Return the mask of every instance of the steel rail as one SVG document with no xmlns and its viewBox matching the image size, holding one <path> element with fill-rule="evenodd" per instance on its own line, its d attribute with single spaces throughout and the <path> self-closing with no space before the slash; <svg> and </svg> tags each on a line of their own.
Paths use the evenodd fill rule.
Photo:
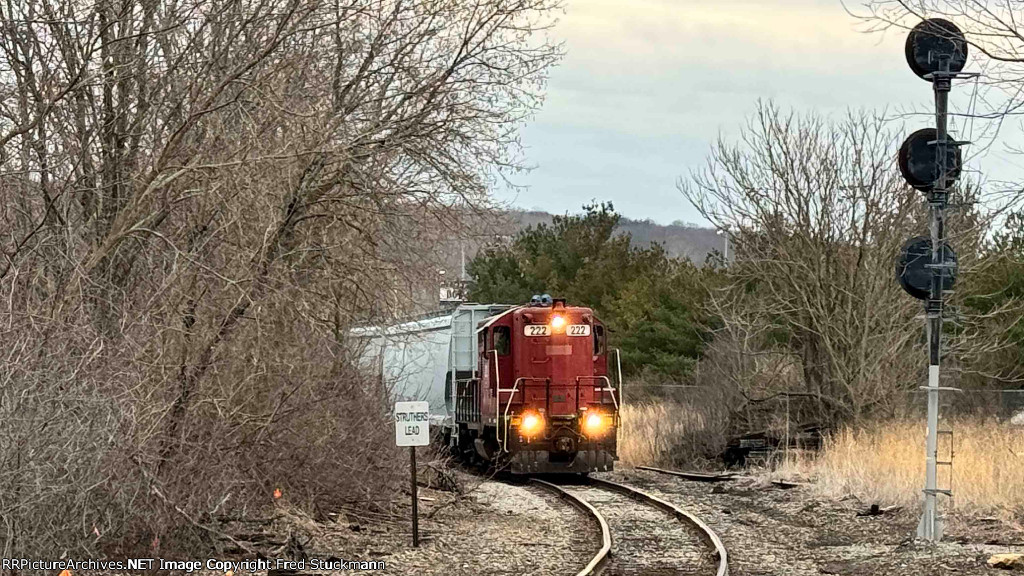
<svg viewBox="0 0 1024 576">
<path fill-rule="evenodd" d="M 700 534 L 702 539 L 713 549 L 718 561 L 716 576 L 725 576 L 729 575 L 727 551 L 721 540 L 713 530 L 697 517 L 668 502 L 635 488 L 606 480 L 589 477 L 588 481 L 590 485 L 617 492 L 638 501 L 644 502 L 660 509 L 674 516 L 682 522 L 692 525 Z"/>
<path fill-rule="evenodd" d="M 737 476 L 732 473 L 715 473 L 711 474 L 690 472 L 685 472 L 658 468 L 647 466 L 637 466 L 634 468 L 683 478 L 689 480 L 701 482 L 721 482 L 734 480 Z"/>
<path fill-rule="evenodd" d="M 611 549 L 611 535 L 609 527 L 603 516 L 587 501 L 572 494 L 568 491 L 552 483 L 534 478 L 530 478 L 530 482 L 555 494 L 594 519 L 598 524 L 601 530 L 602 546 L 588 564 L 575 575 L 578 576 L 593 576 L 599 574 L 606 563 Z"/>
</svg>

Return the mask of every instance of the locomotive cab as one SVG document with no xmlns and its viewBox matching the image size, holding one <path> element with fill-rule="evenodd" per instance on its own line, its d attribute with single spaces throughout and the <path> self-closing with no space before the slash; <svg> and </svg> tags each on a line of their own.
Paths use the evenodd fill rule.
<svg viewBox="0 0 1024 576">
<path fill-rule="evenodd" d="M 472 441 L 473 450 L 478 456 L 509 467 L 512 473 L 582 473 L 611 470 L 616 457 L 616 434 L 619 423 L 619 391 L 609 377 L 606 331 L 591 308 L 570 306 L 563 300 L 537 301 L 530 305 L 513 308 L 481 322 L 476 331 L 479 374 L 459 387 L 456 416 L 460 428 L 459 441 Z"/>
</svg>

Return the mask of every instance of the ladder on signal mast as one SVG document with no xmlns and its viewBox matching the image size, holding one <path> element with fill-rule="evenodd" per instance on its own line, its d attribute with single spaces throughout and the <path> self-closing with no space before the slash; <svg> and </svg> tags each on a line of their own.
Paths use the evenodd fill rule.
<svg viewBox="0 0 1024 576">
<path fill-rule="evenodd" d="M 933 492 L 925 488 L 926 493 L 931 492 L 951 497 L 953 496 L 953 471 L 954 449 L 954 431 L 951 429 L 937 429 L 938 440 L 935 453 L 937 471 L 936 488 Z M 945 485 L 942 482 L 943 475 L 939 472 L 944 469 L 947 473 L 944 475 L 946 479 Z M 949 448 L 944 450 L 944 444 Z"/>
</svg>

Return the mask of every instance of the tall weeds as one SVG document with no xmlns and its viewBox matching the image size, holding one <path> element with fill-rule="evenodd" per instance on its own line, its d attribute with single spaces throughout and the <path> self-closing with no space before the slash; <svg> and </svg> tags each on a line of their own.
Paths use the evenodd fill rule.
<svg viewBox="0 0 1024 576">
<path fill-rule="evenodd" d="M 828 438 L 823 451 L 817 458 L 803 462 L 803 471 L 814 477 L 824 493 L 837 497 L 852 494 L 877 502 L 915 506 L 920 501 L 925 469 L 924 451 L 925 429 L 922 421 L 899 420 L 877 424 L 856 430 L 847 428 Z M 951 506 L 954 510 L 992 514 L 1024 514 L 1024 429 L 991 419 L 963 419 L 951 422 L 953 433 L 953 464 L 951 474 L 947 467 L 939 466 L 939 488 L 952 488 Z M 939 444 L 939 460 L 947 460 L 951 452 L 948 439 Z"/>
<path fill-rule="evenodd" d="M 645 465 L 684 466 L 691 468 L 699 467 L 722 447 L 722 437 L 715 421 L 707 415 L 684 403 L 658 402 L 623 406 L 621 413 L 621 424 L 618 436 L 618 452 L 621 463 L 631 466 Z"/>
</svg>

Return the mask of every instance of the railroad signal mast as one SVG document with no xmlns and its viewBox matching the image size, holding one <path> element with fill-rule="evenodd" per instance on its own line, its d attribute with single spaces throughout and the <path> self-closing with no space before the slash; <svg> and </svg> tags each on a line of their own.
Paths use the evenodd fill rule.
<svg viewBox="0 0 1024 576">
<path fill-rule="evenodd" d="M 938 512 L 937 499 L 939 494 L 952 495 L 950 490 L 937 488 L 937 468 L 940 464 L 951 465 L 953 461 L 942 462 L 938 460 L 938 419 L 940 391 L 955 389 L 940 387 L 940 370 L 944 293 L 952 291 L 957 271 L 956 255 L 946 241 L 944 223 L 950 188 L 960 175 L 962 159 L 960 147 L 968 143 L 952 139 L 947 130 L 948 98 L 953 79 L 973 77 L 977 74 L 962 72 L 967 60 L 967 44 L 963 34 L 953 23 L 943 19 L 925 19 L 909 33 L 906 44 L 906 58 L 912 70 L 920 77 L 932 83 L 935 101 L 936 127 L 916 131 L 905 140 L 899 152 L 899 166 L 904 177 L 910 185 L 926 194 L 930 213 L 930 237 L 911 238 L 904 246 L 897 268 L 900 283 L 909 294 L 925 302 L 929 348 L 928 386 L 924 387 L 928 394 L 925 503 L 917 532 L 919 538 L 934 542 L 942 538 L 943 522 Z"/>
</svg>

